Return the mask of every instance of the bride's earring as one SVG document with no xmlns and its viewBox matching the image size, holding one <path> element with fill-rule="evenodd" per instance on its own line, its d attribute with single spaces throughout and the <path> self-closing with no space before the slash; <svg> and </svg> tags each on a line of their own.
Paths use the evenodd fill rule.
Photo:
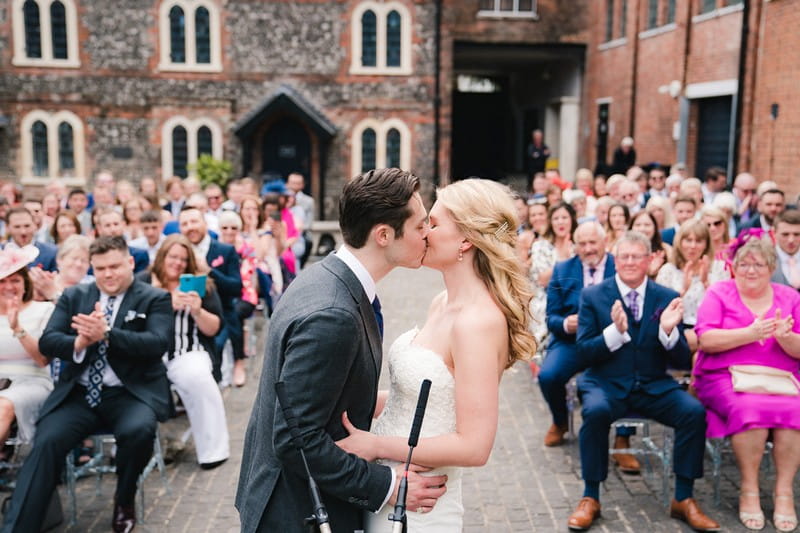
<svg viewBox="0 0 800 533">
<path fill-rule="evenodd" d="M 459 262 L 463 261 L 463 251 L 460 247 L 459 249 L 458 256 L 458 260 Z"/>
</svg>

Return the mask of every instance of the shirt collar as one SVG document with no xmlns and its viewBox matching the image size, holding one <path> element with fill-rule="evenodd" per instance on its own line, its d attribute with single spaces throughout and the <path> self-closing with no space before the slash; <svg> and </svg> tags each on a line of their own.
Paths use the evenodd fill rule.
<svg viewBox="0 0 800 533">
<path fill-rule="evenodd" d="M 633 290 L 637 292 L 640 298 L 640 302 L 643 302 L 646 290 L 647 280 L 647 276 L 643 281 L 638 287 L 632 288 L 625 284 L 620 278 L 619 274 L 615 274 L 615 280 L 619 291 L 622 297 L 626 298 L 628 293 Z"/>
<path fill-rule="evenodd" d="M 195 249 L 200 252 L 202 257 L 206 257 L 208 253 L 210 247 L 211 239 L 210 235 L 207 232 L 203 239 L 196 245 L 195 244 Z"/>
<path fill-rule="evenodd" d="M 372 302 L 376 296 L 376 284 L 366 268 L 349 249 L 345 244 L 342 244 L 335 254 L 337 258 L 344 262 L 347 267 L 352 271 L 359 281 L 363 288 L 369 301 Z"/>
<path fill-rule="evenodd" d="M 581 263 L 583 267 L 584 271 L 588 272 L 590 268 L 595 268 L 597 272 L 598 271 L 604 271 L 607 258 L 606 254 L 604 253 L 603 253 L 601 261 L 596 265 L 594 267 L 590 267 L 589 265 L 582 263 Z"/>
<path fill-rule="evenodd" d="M 793 258 L 797 261 L 800 260 L 800 251 L 796 252 L 794 255 L 790 255 L 781 249 L 780 246 L 776 246 L 776 251 L 779 258 L 782 263 L 788 262 L 789 258 Z"/>
</svg>

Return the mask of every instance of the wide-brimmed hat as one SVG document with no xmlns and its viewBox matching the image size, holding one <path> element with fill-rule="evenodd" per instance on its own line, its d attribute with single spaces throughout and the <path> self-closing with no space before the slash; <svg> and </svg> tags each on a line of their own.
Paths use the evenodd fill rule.
<svg viewBox="0 0 800 533">
<path fill-rule="evenodd" d="M 261 193 L 264 194 L 272 193 L 276 193 L 280 195 L 290 195 L 290 191 L 282 180 L 279 179 L 268 182 L 263 185 Z"/>
<path fill-rule="evenodd" d="M 0 251 L 0 280 L 8 276 L 15 273 L 23 268 L 36 259 L 39 254 L 39 249 L 31 244 L 22 248 L 6 248 Z"/>
</svg>

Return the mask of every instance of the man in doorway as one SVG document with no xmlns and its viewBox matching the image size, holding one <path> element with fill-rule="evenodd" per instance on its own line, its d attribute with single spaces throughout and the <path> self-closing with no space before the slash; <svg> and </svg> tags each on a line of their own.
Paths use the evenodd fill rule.
<svg viewBox="0 0 800 533">
<path fill-rule="evenodd" d="M 544 142 L 543 137 L 543 133 L 541 129 L 534 129 L 531 134 L 531 143 L 528 144 L 526 151 L 526 167 L 528 175 L 528 185 L 527 192 L 532 192 L 533 178 L 536 173 L 545 171 L 546 162 L 550 155 L 550 149 Z"/>
<path fill-rule="evenodd" d="M 704 205 L 711 205 L 714 199 L 718 193 L 724 191 L 727 185 L 727 174 L 724 168 L 713 166 L 706 170 L 704 177 L 704 182 L 702 185 L 702 192 Z"/>
</svg>

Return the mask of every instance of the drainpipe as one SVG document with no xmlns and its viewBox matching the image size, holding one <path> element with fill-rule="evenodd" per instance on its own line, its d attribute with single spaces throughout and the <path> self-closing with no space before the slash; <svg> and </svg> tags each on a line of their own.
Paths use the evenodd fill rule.
<svg viewBox="0 0 800 533">
<path fill-rule="evenodd" d="M 441 38 L 442 16 L 442 0 L 436 0 L 435 7 L 435 29 L 434 74 L 435 78 L 434 83 L 434 91 L 433 110 L 434 126 L 433 177 L 433 186 L 437 188 L 440 184 L 439 154 L 440 148 L 440 123 L 441 105 L 442 101 L 441 96 Z"/>
<path fill-rule="evenodd" d="M 729 177 L 729 181 L 738 174 L 740 147 L 742 135 L 743 113 L 745 92 L 747 91 L 745 80 L 747 72 L 748 44 L 748 37 L 750 26 L 750 0 L 743 0 L 742 23 L 740 42 L 738 73 L 737 99 L 735 113 L 735 124 L 732 165 L 731 174 Z M 753 68 L 753 75 L 755 76 L 756 65 L 754 61 Z M 752 114 L 752 102 L 749 110 Z M 756 40 L 753 44 L 758 44 Z"/>
<path fill-rule="evenodd" d="M 633 55 L 631 95 L 629 135 L 635 139 L 636 112 L 637 94 L 638 64 L 639 42 L 638 34 L 639 32 L 639 21 L 641 17 L 642 6 L 647 4 L 641 0 L 636 2 L 635 19 L 632 36 L 633 42 Z"/>
</svg>

